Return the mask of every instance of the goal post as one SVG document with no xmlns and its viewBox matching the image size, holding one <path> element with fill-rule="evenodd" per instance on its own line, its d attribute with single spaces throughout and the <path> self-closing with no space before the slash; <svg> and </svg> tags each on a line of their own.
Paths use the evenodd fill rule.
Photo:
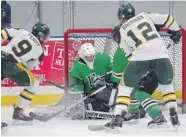
<svg viewBox="0 0 186 137">
<path fill-rule="evenodd" d="M 112 28 L 77 28 L 79 29 L 73 28 L 75 29 L 68 29 L 64 34 L 64 46 L 65 44 L 64 51 L 65 56 L 64 54 L 65 59 L 64 66 L 64 78 L 66 89 L 65 91 L 68 91 L 68 75 L 70 67 L 74 60 L 77 56 L 77 47 L 84 43 L 85 42 L 89 42 L 93 44 L 98 52 L 102 52 L 109 51 L 109 53 L 108 53 L 111 57 L 112 58 L 117 48 L 117 43 L 110 39 Z M 185 29 L 181 28 L 182 36 L 181 41 L 177 44 L 173 44 L 172 40 L 169 37 L 168 33 L 166 33 L 166 29 L 162 29 L 160 32 L 161 37 L 163 38 L 167 46 L 171 44 L 170 48 L 169 49 L 169 53 L 170 59 L 174 69 L 174 81 L 173 79 L 174 84 L 175 92 L 178 99 L 178 102 L 184 106 L 186 112 L 186 71 L 185 73 L 186 65 L 186 33 Z M 162 93 L 158 89 L 153 93 L 153 98 L 155 98 L 159 102 L 163 101 Z M 106 50 L 104 49 L 109 49 L 110 50 Z"/>
</svg>

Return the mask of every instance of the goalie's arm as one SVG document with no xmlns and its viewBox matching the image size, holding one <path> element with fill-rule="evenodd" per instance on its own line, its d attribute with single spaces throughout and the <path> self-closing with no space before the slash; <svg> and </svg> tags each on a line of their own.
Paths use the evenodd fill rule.
<svg viewBox="0 0 186 137">
<path fill-rule="evenodd" d="M 75 93 L 73 94 L 79 93 L 83 93 L 84 91 L 84 85 L 81 80 L 75 77 L 71 76 L 68 78 L 70 78 L 69 81 L 69 89 L 70 93 Z"/>
<path fill-rule="evenodd" d="M 113 60 L 112 71 L 111 80 L 114 82 L 119 83 L 122 77 L 124 70 L 128 63 L 128 59 L 125 55 L 121 48 L 118 46 L 118 47 L 115 54 L 114 55 Z"/>
<path fill-rule="evenodd" d="M 121 25 L 119 25 L 115 27 L 112 31 L 112 37 L 114 41 L 118 44 L 118 46 L 113 58 L 112 73 L 111 77 L 111 81 L 116 82 L 114 83 L 119 83 L 122 77 L 122 75 L 126 66 L 127 66 L 129 58 L 131 57 L 133 49 L 127 45 L 124 38 L 122 36 L 121 38 L 122 30 L 120 29 Z"/>
<path fill-rule="evenodd" d="M 84 91 L 84 84 L 82 79 L 79 75 L 78 67 L 77 69 L 75 64 L 76 63 L 74 63 L 71 68 L 69 74 L 69 91 L 72 93 L 83 93 Z"/>
</svg>

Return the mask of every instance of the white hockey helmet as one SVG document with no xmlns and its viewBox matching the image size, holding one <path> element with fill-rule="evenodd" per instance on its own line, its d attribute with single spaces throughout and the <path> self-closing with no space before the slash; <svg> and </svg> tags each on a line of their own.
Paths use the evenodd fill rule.
<svg viewBox="0 0 186 137">
<path fill-rule="evenodd" d="M 93 68 L 94 58 L 94 57 L 96 53 L 94 46 L 90 43 L 86 43 L 82 44 L 78 52 L 79 57 L 84 60 L 91 69 Z"/>
</svg>

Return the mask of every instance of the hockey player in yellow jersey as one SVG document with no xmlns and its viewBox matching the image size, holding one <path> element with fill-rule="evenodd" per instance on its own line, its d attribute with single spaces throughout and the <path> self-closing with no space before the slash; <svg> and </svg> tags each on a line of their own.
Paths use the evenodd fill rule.
<svg viewBox="0 0 186 137">
<path fill-rule="evenodd" d="M 9 78 L 20 86 L 23 86 L 24 88 L 21 92 L 19 96 L 19 100 L 18 105 L 17 107 L 14 107 L 13 119 L 22 123 L 27 122 L 31 122 L 33 119 L 29 116 L 24 114 L 24 109 L 28 107 L 33 98 L 36 91 L 38 90 L 39 82 L 30 71 L 33 67 L 35 67 L 40 64 L 44 56 L 44 50 L 42 46 L 43 42 L 48 39 L 50 31 L 48 26 L 40 22 L 39 22 L 34 25 L 32 29 L 32 33 L 31 33 L 24 29 L 13 29 L 15 28 L 1 30 L 1 38 L 2 42 L 6 40 L 9 42 L 6 46 L 1 47 L 1 62 L 2 66 L 1 70 L 1 81 L 5 78 Z"/>
<path fill-rule="evenodd" d="M 125 54 L 129 61 L 129 63 L 125 69 L 124 76 L 125 90 L 123 90 L 123 93 L 118 93 L 120 97 L 119 102 L 126 102 L 121 100 L 122 96 L 125 96 L 125 91 L 127 94 L 131 93 L 133 97 L 137 100 L 152 119 L 148 124 L 148 126 L 157 126 L 162 125 L 167 122 L 157 105 L 156 101 L 152 99 L 151 95 L 157 87 L 159 85 L 163 94 L 163 100 L 164 98 L 166 108 L 169 110 L 170 118 L 171 122 L 173 126 L 179 126 L 180 124 L 177 113 L 177 104 L 173 86 L 173 68 L 170 61 L 167 48 L 165 43 L 158 32 L 162 27 L 168 28 L 168 32 L 172 41 L 177 44 L 180 40 L 181 36 L 180 28 L 172 16 L 168 14 L 145 13 L 145 12 L 136 15 L 134 7 L 130 3 L 121 5 L 118 11 L 118 17 L 122 23 L 119 30 L 118 37 L 119 45 L 123 50 Z M 113 127 L 117 126 L 122 127 L 122 115 L 126 115 L 126 107 L 122 107 L 122 103 L 118 103 L 116 106 L 116 118 L 111 121 L 104 126 Z"/>
</svg>

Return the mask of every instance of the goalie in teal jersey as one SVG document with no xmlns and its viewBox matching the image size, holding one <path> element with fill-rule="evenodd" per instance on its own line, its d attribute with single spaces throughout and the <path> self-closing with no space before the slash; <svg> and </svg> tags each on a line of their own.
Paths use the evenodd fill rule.
<svg viewBox="0 0 186 137">
<path fill-rule="evenodd" d="M 120 48 L 117 50 L 112 63 L 111 60 L 110 56 L 104 53 L 96 53 L 94 46 L 90 43 L 86 43 L 82 45 L 81 46 L 78 52 L 79 57 L 75 60 L 73 64 L 69 73 L 70 81 L 70 92 L 73 93 L 81 93 L 85 95 L 86 96 L 97 90 L 98 90 L 103 87 L 103 90 L 92 96 L 88 99 L 85 104 L 87 109 L 90 110 L 107 112 L 115 106 L 115 103 L 117 95 L 117 91 L 118 85 L 122 76 L 123 68 L 127 65 L 128 61 L 119 62 L 118 63 L 117 58 L 121 58 L 125 57 Z"/>
</svg>

